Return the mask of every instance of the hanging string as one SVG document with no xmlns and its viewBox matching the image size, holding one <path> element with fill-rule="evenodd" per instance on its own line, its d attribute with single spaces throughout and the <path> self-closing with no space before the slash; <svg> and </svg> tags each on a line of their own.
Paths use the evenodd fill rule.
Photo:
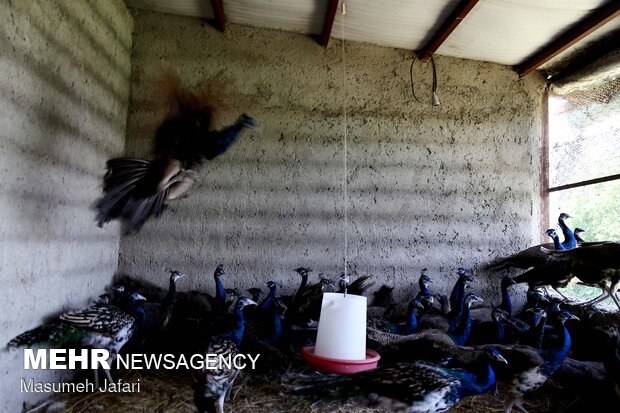
<svg viewBox="0 0 620 413">
<path fill-rule="evenodd" d="M 346 287 L 348 283 L 348 226 L 347 203 L 348 199 L 347 186 L 347 177 L 348 173 L 347 164 L 347 105 L 346 82 L 346 63 L 345 40 L 345 26 L 344 22 L 346 13 L 346 1 L 343 0 L 342 5 L 342 17 L 341 21 L 342 37 L 342 65 L 343 99 L 343 121 L 344 135 L 344 175 L 343 179 L 344 197 L 344 275 L 345 295 L 346 297 Z"/>
</svg>

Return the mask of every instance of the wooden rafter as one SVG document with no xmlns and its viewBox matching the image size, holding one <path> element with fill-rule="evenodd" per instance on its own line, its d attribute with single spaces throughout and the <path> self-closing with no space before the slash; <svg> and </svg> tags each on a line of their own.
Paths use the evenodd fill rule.
<svg viewBox="0 0 620 413">
<path fill-rule="evenodd" d="M 215 27 L 221 32 L 225 32 L 226 18 L 223 6 L 223 0 L 211 0 L 211 3 L 213 10 L 215 18 Z"/>
<path fill-rule="evenodd" d="M 598 9 L 567 30 L 554 40 L 516 67 L 519 77 L 523 77 L 571 46 L 607 23 L 616 17 L 620 15 L 620 1 L 616 0 L 611 0 L 604 6 Z"/>
<path fill-rule="evenodd" d="M 438 31 L 433 36 L 426 46 L 422 50 L 419 57 L 421 61 L 426 62 L 431 56 L 445 41 L 449 36 L 478 2 L 478 0 L 463 0 L 443 23 Z"/>
<path fill-rule="evenodd" d="M 336 13 L 338 8 L 339 0 L 330 0 L 328 5 L 326 18 L 324 27 L 321 37 L 320 35 L 319 43 L 324 47 L 328 47 L 329 41 L 333 27 L 334 22 Z"/>
</svg>

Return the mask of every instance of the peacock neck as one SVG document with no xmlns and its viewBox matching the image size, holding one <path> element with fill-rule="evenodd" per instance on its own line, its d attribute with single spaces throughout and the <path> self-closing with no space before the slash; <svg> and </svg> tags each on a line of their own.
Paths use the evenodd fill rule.
<svg viewBox="0 0 620 413">
<path fill-rule="evenodd" d="M 542 354 L 545 361 L 542 367 L 543 373 L 550 375 L 557 369 L 567 356 L 571 346 L 571 337 L 563 321 L 561 324 L 561 331 L 562 337 L 560 346 L 556 348 L 543 349 Z"/>
<path fill-rule="evenodd" d="M 502 320 L 498 318 L 498 319 L 495 320 L 496 326 L 496 332 L 495 343 L 500 343 L 504 340 L 505 334 L 505 329 Z"/>
<path fill-rule="evenodd" d="M 474 380 L 466 380 L 462 383 L 461 392 L 461 397 L 465 397 L 485 393 L 492 389 L 495 384 L 495 374 L 488 360 L 487 360 L 481 372 L 472 379 Z"/>
<path fill-rule="evenodd" d="M 560 236 L 556 235 L 552 237 L 555 249 L 558 250 L 563 250 L 565 249 L 563 245 L 560 242 L 559 237 Z"/>
<path fill-rule="evenodd" d="M 301 295 L 305 290 L 307 286 L 308 276 L 306 275 L 302 275 L 302 279 L 301 283 L 296 292 L 293 298 L 292 302 L 296 302 L 295 303 L 299 300 Z"/>
<path fill-rule="evenodd" d="M 245 325 L 245 320 L 243 312 L 243 307 L 237 307 L 235 311 L 235 325 L 231 333 L 231 337 L 235 342 L 237 346 L 239 346 L 243 337 Z"/>
<path fill-rule="evenodd" d="M 129 306 L 130 314 L 134 317 L 136 326 L 139 328 L 143 326 L 146 320 L 146 314 L 143 306 L 141 302 L 132 301 Z"/>
<path fill-rule="evenodd" d="M 512 316 L 512 304 L 510 296 L 508 290 L 508 285 L 502 285 L 502 300 L 500 306 L 500 307 L 503 311 L 507 312 L 509 316 Z"/>
<path fill-rule="evenodd" d="M 564 220 L 565 219 L 559 219 L 559 226 L 561 227 L 564 237 L 564 241 L 562 242 L 562 246 L 566 249 L 571 249 L 576 247 L 577 243 L 574 233 L 566 224 Z"/>
<path fill-rule="evenodd" d="M 242 130 L 243 130 L 244 126 L 243 122 L 239 121 L 231 126 L 223 130 L 221 134 L 221 140 L 220 144 L 222 144 L 226 146 L 230 145 L 235 142 L 240 135 Z"/>
<path fill-rule="evenodd" d="M 221 304 L 225 303 L 226 301 L 226 294 L 225 289 L 222 282 L 221 281 L 220 277 L 216 275 L 217 276 L 214 276 L 215 280 L 216 292 L 216 301 Z"/>
<path fill-rule="evenodd" d="M 168 292 L 164 301 L 164 304 L 168 305 L 172 305 L 173 304 L 176 292 L 176 284 L 174 278 L 171 277 L 169 284 L 169 287 Z"/>
<path fill-rule="evenodd" d="M 453 317 L 458 317 L 461 313 L 463 309 L 464 289 L 464 282 L 460 278 L 455 285 L 452 292 L 450 299 L 451 312 Z"/>
<path fill-rule="evenodd" d="M 542 317 L 542 318 L 533 330 L 532 341 L 532 346 L 537 349 L 541 349 L 543 340 L 544 332 L 546 325 L 546 317 Z"/>
<path fill-rule="evenodd" d="M 407 335 L 412 334 L 417 330 L 417 318 L 414 310 L 415 306 L 411 302 L 408 308 L 408 319 L 404 329 L 403 330 L 403 335 Z"/>
<path fill-rule="evenodd" d="M 465 305 L 463 309 L 461 317 L 458 325 L 454 331 L 452 332 L 451 336 L 455 344 L 462 346 L 468 340 L 471 330 L 470 305 Z"/>
<path fill-rule="evenodd" d="M 282 321 L 276 305 L 272 306 L 273 312 L 273 333 L 271 337 L 268 341 L 269 344 L 273 344 L 280 340 L 283 334 Z"/>
<path fill-rule="evenodd" d="M 273 306 L 276 294 L 276 288 L 272 287 L 267 297 L 262 301 L 260 305 L 261 309 L 267 310 L 268 309 Z"/>
</svg>

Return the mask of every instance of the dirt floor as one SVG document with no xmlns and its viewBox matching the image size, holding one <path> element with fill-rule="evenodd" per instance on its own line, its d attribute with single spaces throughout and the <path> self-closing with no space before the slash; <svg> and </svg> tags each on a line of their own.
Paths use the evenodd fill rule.
<svg viewBox="0 0 620 413">
<path fill-rule="evenodd" d="M 48 405 L 48 412 L 87 413 L 186 413 L 195 413 L 193 399 L 193 378 L 188 376 L 181 377 L 154 371 L 122 372 L 115 376 L 127 382 L 135 382 L 140 379 L 140 393 L 114 394 L 110 393 L 73 394 L 56 396 L 55 404 Z M 366 407 L 360 401 L 350 400 L 345 403 L 336 401 L 313 403 L 297 396 L 291 396 L 277 383 L 248 377 L 238 380 L 232 394 L 232 400 L 225 405 L 225 412 L 244 413 L 268 413 L 287 412 L 312 413 L 385 412 L 383 409 Z M 525 406 L 529 413 L 556 412 L 564 412 L 572 400 L 562 388 L 550 381 L 537 391 L 532 393 L 526 399 Z M 448 411 L 452 412 L 499 413 L 503 412 L 502 399 L 489 394 L 467 398 Z"/>
</svg>

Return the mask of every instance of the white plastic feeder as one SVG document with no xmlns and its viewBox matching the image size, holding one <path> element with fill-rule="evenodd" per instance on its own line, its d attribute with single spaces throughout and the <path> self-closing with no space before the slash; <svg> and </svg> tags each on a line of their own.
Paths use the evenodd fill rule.
<svg viewBox="0 0 620 413">
<path fill-rule="evenodd" d="M 366 360 L 366 335 L 367 297 L 349 294 L 345 295 L 341 293 L 324 293 L 322 303 L 316 342 L 314 352 L 317 356 L 334 359 L 347 360 Z"/>
</svg>

